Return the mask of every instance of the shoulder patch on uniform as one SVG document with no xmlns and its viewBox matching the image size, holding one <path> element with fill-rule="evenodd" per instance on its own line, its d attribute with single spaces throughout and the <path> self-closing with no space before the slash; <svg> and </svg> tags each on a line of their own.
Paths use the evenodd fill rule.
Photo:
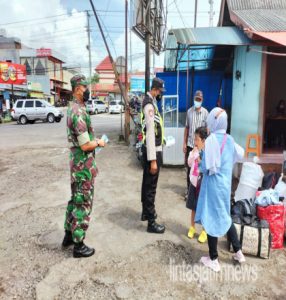
<svg viewBox="0 0 286 300">
<path fill-rule="evenodd" d="M 154 115 L 154 110 L 150 108 L 148 111 L 148 115 L 151 117 L 155 116 Z"/>
</svg>

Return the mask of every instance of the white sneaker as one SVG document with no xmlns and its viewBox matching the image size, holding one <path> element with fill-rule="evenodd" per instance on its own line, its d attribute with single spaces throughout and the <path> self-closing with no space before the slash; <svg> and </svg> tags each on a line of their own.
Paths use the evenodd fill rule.
<svg viewBox="0 0 286 300">
<path fill-rule="evenodd" d="M 211 260 L 209 256 L 203 256 L 205 257 L 201 257 L 200 262 L 205 266 L 211 269 L 216 272 L 220 272 L 221 268 L 220 267 L 220 263 L 219 265 L 218 259 L 212 260 Z"/>
<path fill-rule="evenodd" d="M 240 263 L 242 263 L 246 261 L 245 257 L 241 250 L 240 250 L 234 254 L 233 259 L 239 262 Z"/>
</svg>

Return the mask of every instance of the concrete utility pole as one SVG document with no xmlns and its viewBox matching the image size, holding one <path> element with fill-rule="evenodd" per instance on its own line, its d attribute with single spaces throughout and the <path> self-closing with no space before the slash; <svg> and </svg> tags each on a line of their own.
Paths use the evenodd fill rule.
<svg viewBox="0 0 286 300">
<path fill-rule="evenodd" d="M 128 99 L 128 54 L 128 0 L 125 0 L 125 87 L 126 99 Z M 130 109 L 129 105 L 125 105 L 125 140 L 129 145 L 130 127 Z"/>
<path fill-rule="evenodd" d="M 92 69 L 91 52 L 91 46 L 90 39 L 91 41 L 90 34 L 91 30 L 90 29 L 90 19 L 89 21 L 90 16 L 88 11 L 86 11 L 87 17 L 87 25 L 88 41 L 88 46 L 87 46 L 89 53 L 89 70 L 90 86 L 90 100 L 92 96 L 92 85 L 91 81 L 92 77 Z"/>
<path fill-rule="evenodd" d="M 118 73 L 116 65 L 112 56 L 108 45 L 102 28 L 97 12 L 94 5 L 93 0 L 89 0 L 95 17 L 101 34 L 103 40 L 110 59 L 114 72 L 116 80 L 118 83 L 120 90 L 121 93 L 124 99 L 126 110 L 127 108 L 129 112 L 129 108 L 128 93 L 125 86 L 125 89 L 120 79 L 119 73 Z M 130 123 L 128 123 L 128 119 L 126 119 L 125 122 L 126 134 L 125 139 L 126 143 L 129 143 L 130 125 Z M 130 113 L 128 117 L 130 118 Z"/>
<path fill-rule="evenodd" d="M 195 0 L 195 6 L 194 21 L 194 28 L 198 27 L 197 26 L 197 16 L 198 2 L 199 1 Z"/>
<path fill-rule="evenodd" d="M 214 2 L 213 0 L 209 0 L 210 7 L 209 16 L 209 26 L 212 27 L 213 27 L 213 22 L 215 11 L 214 13 L 214 8 L 213 6 Z"/>
</svg>

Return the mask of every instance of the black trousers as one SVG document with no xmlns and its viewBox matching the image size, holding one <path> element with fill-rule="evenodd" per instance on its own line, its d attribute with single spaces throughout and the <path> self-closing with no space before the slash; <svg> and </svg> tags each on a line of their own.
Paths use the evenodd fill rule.
<svg viewBox="0 0 286 300">
<path fill-rule="evenodd" d="M 147 154 L 146 149 L 143 145 L 142 151 L 143 149 L 143 155 L 144 167 L 142 185 L 141 195 L 142 209 L 143 214 L 146 215 L 147 219 L 151 221 L 155 220 L 156 216 L 155 205 L 155 199 L 158 180 L 159 176 L 160 168 L 162 164 L 162 152 L 157 152 L 156 155 L 157 160 L 158 172 L 154 175 L 150 173 L 151 162 L 147 160 Z"/>
<path fill-rule="evenodd" d="M 232 224 L 230 228 L 227 233 L 227 236 L 231 243 L 235 252 L 239 251 L 241 249 L 241 245 L 239 239 L 238 241 L 238 237 L 237 232 L 233 223 Z M 217 245 L 218 239 L 217 237 L 213 237 L 209 235 L 207 235 L 208 239 L 209 255 L 212 261 L 218 258 Z"/>
<path fill-rule="evenodd" d="M 189 192 L 190 180 L 189 176 L 190 174 L 190 170 L 191 170 L 188 165 L 188 161 L 189 153 L 194 149 L 188 146 L 187 147 L 187 151 L 185 155 L 185 164 L 187 175 L 187 184 L 188 190 Z"/>
</svg>

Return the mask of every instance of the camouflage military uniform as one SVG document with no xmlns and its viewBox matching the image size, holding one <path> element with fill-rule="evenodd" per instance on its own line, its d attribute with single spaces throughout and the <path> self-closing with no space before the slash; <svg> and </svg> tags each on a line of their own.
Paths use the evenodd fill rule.
<svg viewBox="0 0 286 300">
<path fill-rule="evenodd" d="M 78 243 L 83 241 L 85 237 L 85 233 L 88 228 L 93 201 L 94 193 L 94 180 L 97 174 L 97 169 L 93 152 L 85 152 L 79 147 L 89 141 L 94 140 L 94 132 L 91 124 L 91 120 L 89 115 L 86 111 L 84 104 L 81 104 L 75 99 L 67 111 L 67 132 L 70 149 L 70 160 L 71 182 L 71 199 L 68 203 L 65 222 L 65 230 L 72 232 L 72 237 L 74 242 Z"/>
</svg>

